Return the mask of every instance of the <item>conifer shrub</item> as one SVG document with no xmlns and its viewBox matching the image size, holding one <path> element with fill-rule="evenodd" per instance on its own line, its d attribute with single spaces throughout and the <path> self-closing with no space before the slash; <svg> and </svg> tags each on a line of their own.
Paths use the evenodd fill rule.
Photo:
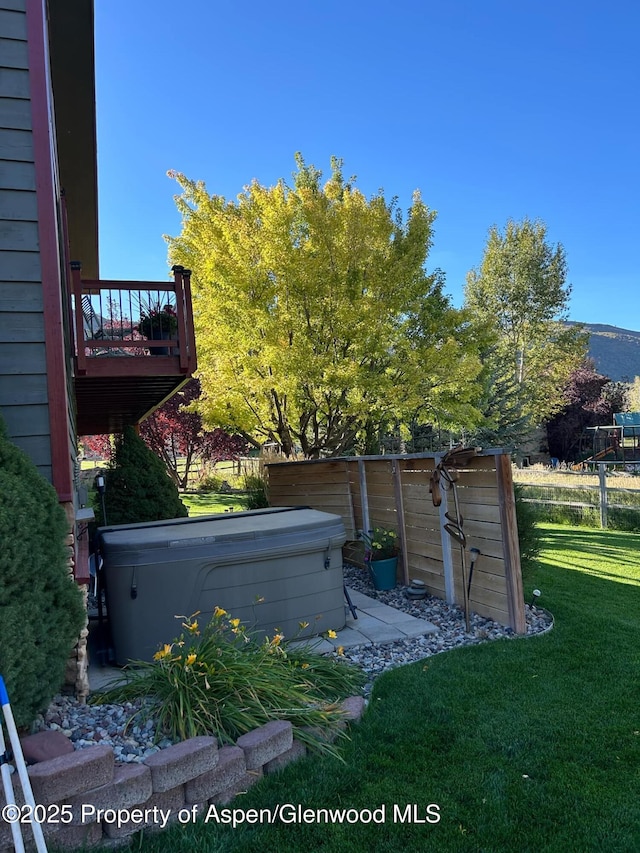
<svg viewBox="0 0 640 853">
<path fill-rule="evenodd" d="M 526 576 L 540 552 L 542 545 L 541 533 L 537 525 L 538 517 L 536 510 L 532 504 L 524 501 L 522 488 L 516 483 L 514 488 L 521 566 L 523 577 Z"/>
<path fill-rule="evenodd" d="M 84 622 L 85 614 L 81 594 L 68 570 L 67 518 L 54 489 L 41 475 L 25 453 L 8 440 L 4 426 L 0 420 L 0 671 L 5 681 L 17 727 L 29 727 L 39 712 L 45 709 L 63 684 L 66 663 Z"/>
<path fill-rule="evenodd" d="M 132 427 L 126 427 L 124 433 L 116 438 L 114 453 L 105 474 L 105 496 L 106 520 L 108 525 L 135 523 L 185 517 L 189 514 L 187 509 L 180 499 L 177 487 L 169 475 L 163 462 L 148 447 Z M 98 499 L 95 503 L 97 520 L 104 525 L 101 503 Z"/>
<path fill-rule="evenodd" d="M 267 486 L 265 476 L 263 472 L 257 473 L 246 474 L 244 478 L 244 488 L 247 493 L 246 507 L 250 510 L 256 509 L 267 508 L 269 504 L 267 496 Z"/>
</svg>

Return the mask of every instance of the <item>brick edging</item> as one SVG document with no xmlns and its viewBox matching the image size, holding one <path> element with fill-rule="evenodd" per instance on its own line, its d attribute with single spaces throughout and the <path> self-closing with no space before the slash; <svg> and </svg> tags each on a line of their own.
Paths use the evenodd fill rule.
<svg viewBox="0 0 640 853">
<path fill-rule="evenodd" d="M 101 745 L 84 748 L 34 764 L 28 770 L 35 801 L 45 814 L 44 833 L 56 846 L 67 849 L 83 846 L 94 846 L 124 838 L 144 828 L 161 828 L 177 820 L 180 814 L 186 824 L 210 805 L 225 804 L 260 780 L 263 776 L 277 771 L 307 754 L 306 746 L 293 737 L 292 723 L 276 719 L 238 738 L 236 744 L 219 747 L 215 737 L 196 737 L 154 753 L 141 763 L 117 764 L 111 747 Z M 361 718 L 366 703 L 362 696 L 354 696 L 341 703 L 346 721 L 355 722 Z M 4 821 L 0 821 L 0 853 L 9 853 L 13 848 L 10 826 Z M 18 804 L 23 800 L 17 778 L 14 784 Z M 31 840 L 30 828 L 22 826 L 25 842 Z"/>
</svg>

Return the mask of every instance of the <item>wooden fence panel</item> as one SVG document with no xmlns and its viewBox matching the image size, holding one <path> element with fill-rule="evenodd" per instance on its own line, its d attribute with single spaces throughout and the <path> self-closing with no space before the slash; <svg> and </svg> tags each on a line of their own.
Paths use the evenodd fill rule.
<svg viewBox="0 0 640 853">
<path fill-rule="evenodd" d="M 293 506 L 308 505 L 315 509 L 339 515 L 343 521 L 347 537 L 353 539 L 357 536 L 346 464 L 343 460 L 337 461 L 330 460 L 325 463 L 277 463 L 268 465 L 268 494 L 270 506 Z"/>
<path fill-rule="evenodd" d="M 350 559 L 362 561 L 362 544 L 354 542 L 365 526 L 391 528 L 398 532 L 402 545 L 399 579 L 403 584 L 414 578 L 423 580 L 430 594 L 462 602 L 462 569 L 459 545 L 443 530 L 442 508 L 434 508 L 430 488 L 430 478 L 439 457 L 432 453 L 406 456 L 364 457 L 306 463 L 281 463 L 269 465 L 269 501 L 274 506 L 305 505 L 341 515 L 350 541 Z M 474 571 L 470 600 L 471 609 L 483 615 L 509 625 L 520 634 L 526 630 L 510 462 L 508 455 L 497 452 L 479 456 L 457 471 L 456 492 L 467 542 L 466 563 L 468 573 L 471 563 L 469 548 L 477 548 L 480 552 Z M 454 496 L 449 489 L 443 495 L 450 514 L 454 513 Z"/>
<path fill-rule="evenodd" d="M 410 578 L 421 580 L 425 583 L 428 593 L 442 599 L 445 599 L 445 594 L 444 573 L 442 561 L 414 554 L 410 554 Z"/>
<path fill-rule="evenodd" d="M 421 533 L 412 528 L 407 528 L 407 540 L 406 547 L 410 554 L 419 555 L 442 562 L 442 550 L 441 541 L 433 539 L 430 541 L 419 535 Z"/>
</svg>

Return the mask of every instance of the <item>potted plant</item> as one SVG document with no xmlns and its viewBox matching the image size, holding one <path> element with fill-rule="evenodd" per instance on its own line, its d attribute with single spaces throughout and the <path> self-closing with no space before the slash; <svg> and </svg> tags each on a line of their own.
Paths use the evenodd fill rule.
<svg viewBox="0 0 640 853">
<path fill-rule="evenodd" d="M 169 303 L 163 305 L 159 303 L 146 310 L 141 311 L 140 320 L 137 329 L 147 340 L 169 340 L 176 337 L 178 324 L 175 308 Z M 153 354 L 165 355 L 169 353 L 168 348 L 150 348 Z"/>
<path fill-rule="evenodd" d="M 365 544 L 365 562 L 369 569 L 375 589 L 381 591 L 395 589 L 399 548 L 398 543 L 398 537 L 395 531 L 380 527 L 371 530 L 366 534 L 360 534 Z"/>
</svg>

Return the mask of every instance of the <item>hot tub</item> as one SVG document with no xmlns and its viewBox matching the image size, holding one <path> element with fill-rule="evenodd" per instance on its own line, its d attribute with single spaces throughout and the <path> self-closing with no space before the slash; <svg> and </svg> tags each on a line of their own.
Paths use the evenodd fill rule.
<svg viewBox="0 0 640 853">
<path fill-rule="evenodd" d="M 149 660 L 162 644 L 172 641 L 182 631 L 179 616 L 189 616 L 200 610 L 199 623 L 207 622 L 217 605 L 236 617 L 261 636 L 279 631 L 287 637 L 309 637 L 344 627 L 345 618 L 341 548 L 347 538 L 341 517 L 303 507 L 269 509 L 148 523 L 99 528 L 98 535 L 102 554 L 108 613 L 116 661 L 120 666 L 131 660 Z M 299 622 L 309 622 L 309 627 L 301 631 Z"/>
</svg>

